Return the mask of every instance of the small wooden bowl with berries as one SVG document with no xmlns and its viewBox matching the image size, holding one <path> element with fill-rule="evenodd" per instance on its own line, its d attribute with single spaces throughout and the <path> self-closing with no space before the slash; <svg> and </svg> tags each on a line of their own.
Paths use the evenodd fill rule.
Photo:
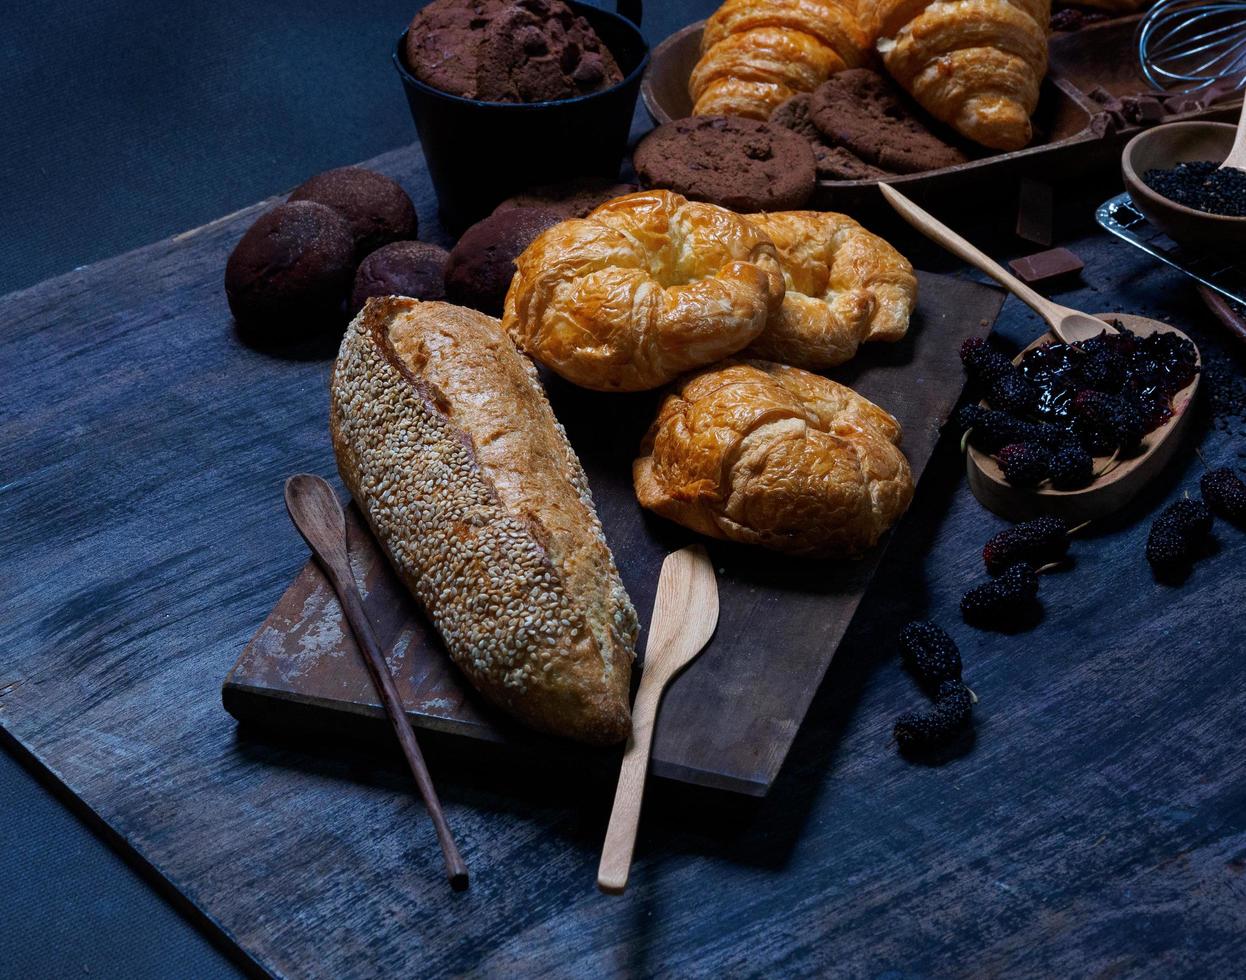
<svg viewBox="0 0 1246 980">
<path fill-rule="evenodd" d="M 1189 410 L 1198 388 L 1201 359 L 1196 345 L 1182 332 L 1160 321 L 1124 313 L 1086 314 L 1047 300 L 960 236 L 891 187 L 880 184 L 880 191 L 897 212 L 918 230 L 991 277 L 1040 314 L 1052 329 L 1010 361 L 980 338 L 966 342 L 961 356 L 971 377 L 987 392 L 984 401 L 961 411 L 969 483 L 978 501 L 1005 518 L 1023 521 L 1046 513 L 1077 523 L 1099 518 L 1126 505 L 1171 459 L 1191 415 Z"/>
</svg>

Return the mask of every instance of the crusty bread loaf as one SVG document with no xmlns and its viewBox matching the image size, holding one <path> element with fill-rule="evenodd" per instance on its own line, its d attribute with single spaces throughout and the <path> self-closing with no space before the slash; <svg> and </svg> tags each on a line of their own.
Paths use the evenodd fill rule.
<svg viewBox="0 0 1246 980">
<path fill-rule="evenodd" d="M 630 734 L 629 682 L 638 622 L 605 540 L 582 467 L 553 414 L 531 363 L 519 353 L 493 318 L 458 306 L 390 297 L 370 300 L 347 330 L 331 378 L 331 434 L 341 476 L 401 578 L 427 611 L 455 662 L 482 693 L 521 720 L 538 729 L 594 743 L 616 743 Z"/>
<path fill-rule="evenodd" d="M 846 387 L 821 376 L 781 364 L 753 360 L 725 362 L 680 379 L 666 397 L 633 465 L 634 486 L 640 505 L 703 534 L 761 546 L 794 555 L 820 557 L 855 555 L 874 545 L 909 505 L 914 491 L 909 464 L 900 449 L 901 427 L 890 414 Z"/>
</svg>

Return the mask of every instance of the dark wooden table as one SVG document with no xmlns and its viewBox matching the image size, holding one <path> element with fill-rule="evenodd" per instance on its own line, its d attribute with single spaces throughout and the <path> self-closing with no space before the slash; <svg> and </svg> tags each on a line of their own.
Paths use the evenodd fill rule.
<svg viewBox="0 0 1246 980">
<path fill-rule="evenodd" d="M 173 330 L 186 302 L 220 302 L 219 288 L 179 262 L 185 239 L 91 267 L 0 300 L 0 360 L 8 383 L 0 396 L 2 580 L 11 612 L 0 664 L 0 724 L 9 743 L 45 761 L 90 812 L 203 911 L 203 922 L 273 971 L 293 976 L 494 973 L 722 975 L 1233 975 L 1246 948 L 1246 701 L 1241 670 L 1246 533 L 1218 526 L 1219 548 L 1180 589 L 1154 584 L 1141 554 L 1149 513 L 1197 485 L 1196 441 L 1212 465 L 1243 461 L 1243 419 L 1223 412 L 1225 376 L 1245 369 L 1184 281 L 1093 231 L 1088 206 L 1112 190 L 1111 178 L 1068 191 L 1057 234 L 1086 259 L 1085 285 L 1058 298 L 1096 310 L 1119 308 L 1177 322 L 1199 341 L 1211 369 L 1194 439 L 1157 487 L 1074 546 L 1075 567 L 1043 580 L 1044 619 L 1032 630 L 1008 637 L 960 626 L 956 600 L 980 576 L 979 545 L 1001 524 L 968 496 L 954 444 L 944 444 L 822 688 L 770 797 L 756 802 L 660 783 L 647 802 L 630 892 L 620 900 L 597 895 L 592 878 L 611 799 L 610 774 L 541 767 L 430 737 L 426 752 L 474 876 L 471 892 L 452 897 L 437 875 L 435 843 L 397 755 L 380 746 L 238 731 L 219 705 L 219 680 L 306 555 L 280 507 L 280 479 L 298 469 L 332 473 L 324 422 L 324 352 L 277 357 L 243 348 L 219 321 Z M 938 768 L 904 762 L 887 743 L 893 716 L 920 699 L 893 656 L 897 625 L 918 614 L 946 623 L 961 643 L 968 678 L 981 699 L 974 745 Z M 967 214 L 945 201 L 936 210 L 1001 255 L 1018 254 L 1007 194 Z M 1038 334 L 1037 318 L 1009 300 L 998 331 L 1016 346 Z M 892 222 L 875 222 L 925 269 L 954 267 Z M 221 225 L 199 231 L 223 259 L 237 231 Z M 421 216 L 432 213 L 427 184 L 416 184 Z"/>
</svg>

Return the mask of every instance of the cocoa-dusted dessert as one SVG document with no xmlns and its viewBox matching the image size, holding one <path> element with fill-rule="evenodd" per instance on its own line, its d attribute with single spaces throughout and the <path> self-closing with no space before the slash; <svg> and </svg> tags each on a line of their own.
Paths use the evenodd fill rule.
<svg viewBox="0 0 1246 980">
<path fill-rule="evenodd" d="M 607 177 L 583 177 L 563 183 L 538 186 L 530 188 L 505 200 L 494 209 L 495 213 L 518 208 L 545 208 L 558 211 L 566 218 L 582 218 L 606 201 L 635 192 L 637 188 L 635 184 L 623 183 Z"/>
<path fill-rule="evenodd" d="M 488 102 L 529 103 L 561 100 L 585 95 L 616 85 L 624 79 L 616 61 L 586 19 L 577 15 L 562 0 L 434 0 L 412 19 L 405 45 L 406 67 L 424 84 L 461 97 Z"/>
<path fill-rule="evenodd" d="M 317 324 L 340 317 L 342 304 L 354 271 L 354 240 L 346 220 L 334 210 L 316 202 L 300 201 L 282 204 L 259 217 L 234 248 L 225 267 L 225 287 L 229 306 L 238 324 L 250 330 L 279 332 L 309 322 Z"/>
<path fill-rule="evenodd" d="M 361 309 L 368 298 L 376 296 L 403 296 L 425 301 L 443 300 L 445 296 L 444 272 L 449 253 L 435 244 L 416 241 L 402 241 L 388 244 L 371 253 L 360 265 L 356 273 L 351 298 L 351 310 L 352 316 Z"/>
<path fill-rule="evenodd" d="M 935 134 L 921 117 L 920 111 L 907 95 L 890 79 L 867 69 L 852 69 L 834 74 L 812 93 L 809 116 L 817 128 L 834 144 L 844 146 L 865 162 L 895 173 L 917 173 L 966 163 L 968 158 L 963 151 Z"/>
<path fill-rule="evenodd" d="M 559 211 L 546 208 L 517 208 L 494 213 L 469 228 L 450 252 L 445 271 L 446 294 L 452 302 L 478 310 L 491 316 L 500 317 L 508 288 L 515 273 L 515 260 L 540 233 L 565 219 Z"/>
<path fill-rule="evenodd" d="M 887 172 L 867 163 L 847 148 L 830 143 L 813 122 L 811 116 L 811 94 L 801 93 L 790 98 L 775 108 L 768 120 L 773 124 L 783 126 L 808 140 L 814 153 L 817 178 L 821 180 L 859 180 L 878 179 L 888 176 Z"/>
<path fill-rule="evenodd" d="M 739 117 L 699 116 L 676 120 L 656 128 L 637 146 L 633 162 L 642 187 L 667 189 L 693 200 L 708 202 L 740 213 L 800 209 L 812 195 L 816 181 L 814 153 L 806 140 L 789 129 L 766 122 Z"/>
<path fill-rule="evenodd" d="M 415 238 L 418 232 L 417 214 L 409 197 L 400 185 L 384 175 L 358 167 L 341 167 L 313 176 L 294 190 L 289 197 L 289 201 L 312 201 L 330 207 L 345 218 L 350 227 L 356 243 L 356 258 L 362 258 L 381 246 L 390 242 Z"/>
</svg>

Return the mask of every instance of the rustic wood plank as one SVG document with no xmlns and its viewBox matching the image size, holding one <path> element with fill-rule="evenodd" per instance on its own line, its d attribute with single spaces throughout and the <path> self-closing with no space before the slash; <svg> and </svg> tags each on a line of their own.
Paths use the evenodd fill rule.
<svg viewBox="0 0 1246 980">
<path fill-rule="evenodd" d="M 960 626 L 956 600 L 982 574 L 977 549 L 1001 524 L 970 499 L 952 446 L 940 451 L 816 697 L 769 796 L 759 802 L 660 781 L 648 794 L 628 895 L 606 900 L 592 886 L 614 775 L 550 754 L 534 764 L 462 739 L 420 738 L 475 881 L 466 895 L 446 896 L 433 836 L 397 754 L 336 734 L 286 739 L 240 727 L 220 708 L 219 681 L 306 557 L 280 506 L 281 478 L 297 469 L 332 473 L 324 420 L 327 361 L 283 359 L 241 347 L 226 330 L 217 272 L 239 228 L 228 221 L 0 300 L 0 446 L 0 535 L 6 544 L 0 574 L 9 612 L 0 660 L 0 725 L 263 968 L 285 976 L 463 975 L 532 972 L 565 975 L 1132 975 L 1162 977 L 1235 975 L 1245 950 L 1246 702 L 1240 666 L 1246 534 L 1218 524 L 1218 548 L 1179 589 L 1155 584 L 1141 556 L 1149 512 L 1196 485 L 1202 464 L 1185 449 L 1160 484 L 1074 546 L 1075 568 L 1043 579 L 1044 620 L 1032 631 L 1007 637 Z M 898 623 L 927 614 L 953 629 L 980 700 L 975 744 L 939 769 L 905 763 L 887 744 L 894 715 L 920 698 L 891 655 Z M 1183 281 L 1088 230 L 1066 242 L 1087 261 L 1086 287 L 1061 299 L 1084 308 L 1117 308 L 1176 322 L 1195 337 L 1211 368 L 1246 369 Z M 1193 437 L 1213 465 L 1243 461 L 1241 405 L 1210 424 L 1207 397 Z M 1038 321 L 1009 302 L 997 329 L 1018 348 L 1039 333 Z M 431 202 L 410 150 L 382 160 L 416 192 L 423 217 Z M 937 261 L 917 240 L 883 227 L 924 268 Z M 755 672 L 774 669 L 768 646 L 757 648 Z"/>
</svg>

